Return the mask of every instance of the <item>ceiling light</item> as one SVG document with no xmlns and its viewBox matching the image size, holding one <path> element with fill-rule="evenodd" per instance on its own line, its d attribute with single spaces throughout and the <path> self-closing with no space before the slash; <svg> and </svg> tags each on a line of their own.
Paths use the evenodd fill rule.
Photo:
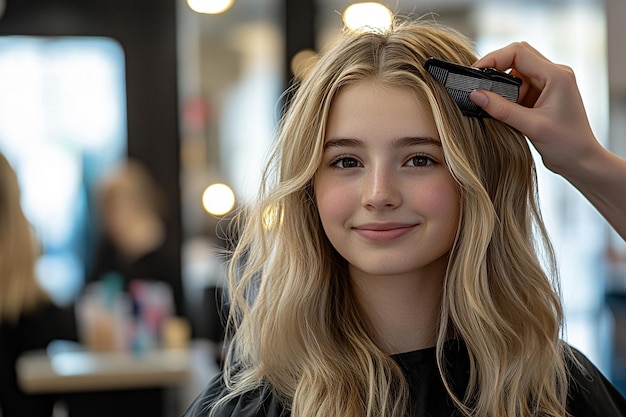
<svg viewBox="0 0 626 417">
<path fill-rule="evenodd" d="M 203 208 L 210 214 L 220 216 L 227 214 L 232 210 L 235 204 L 235 197 L 234 193 L 230 187 L 224 184 L 218 183 L 211 185 L 204 190 L 202 197 Z"/>
<path fill-rule="evenodd" d="M 352 30 L 376 32 L 383 32 L 391 28 L 393 19 L 393 14 L 387 7 L 382 4 L 375 2 L 366 2 L 362 3 L 354 3 L 346 8 L 342 16 L 345 26 Z"/>
<path fill-rule="evenodd" d="M 218 14 L 226 12 L 233 4 L 235 0 L 187 0 L 189 7 L 196 12 L 200 13 L 209 14 Z"/>
</svg>

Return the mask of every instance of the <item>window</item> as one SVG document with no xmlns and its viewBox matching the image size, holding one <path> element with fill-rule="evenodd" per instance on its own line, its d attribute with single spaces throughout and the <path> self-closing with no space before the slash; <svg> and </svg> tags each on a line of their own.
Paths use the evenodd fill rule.
<svg viewBox="0 0 626 417">
<path fill-rule="evenodd" d="M 37 235 L 42 247 L 42 254 L 37 267 L 37 273 L 42 285 L 56 301 L 62 304 L 72 301 L 81 289 L 84 282 L 85 267 L 90 261 L 95 231 L 92 223 L 91 190 L 101 174 L 126 154 L 126 101 L 123 51 L 118 43 L 108 38 L 74 37 L 47 38 L 39 37 L 8 36 L 0 38 L 0 148 L 17 172 L 21 188 L 22 206 Z"/>
</svg>

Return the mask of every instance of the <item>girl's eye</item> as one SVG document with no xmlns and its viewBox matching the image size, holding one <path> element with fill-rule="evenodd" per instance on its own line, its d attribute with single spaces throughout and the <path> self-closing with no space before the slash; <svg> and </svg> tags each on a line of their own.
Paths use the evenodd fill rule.
<svg viewBox="0 0 626 417">
<path fill-rule="evenodd" d="M 339 157 L 332 161 L 331 166 L 343 169 L 360 167 L 361 166 L 358 160 L 354 158 L 350 157 Z"/>
<path fill-rule="evenodd" d="M 430 165 L 434 163 L 433 159 L 427 156 L 423 155 L 416 155 L 412 157 L 407 161 L 407 165 L 412 166 L 421 167 Z"/>
</svg>

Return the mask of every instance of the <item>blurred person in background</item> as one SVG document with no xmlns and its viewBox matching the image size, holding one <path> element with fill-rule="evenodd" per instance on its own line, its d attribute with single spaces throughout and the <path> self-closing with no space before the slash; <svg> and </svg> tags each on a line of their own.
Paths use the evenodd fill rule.
<svg viewBox="0 0 626 417">
<path fill-rule="evenodd" d="M 72 309 L 56 306 L 40 285 L 35 274 L 35 266 L 39 253 L 39 248 L 33 229 L 23 213 L 20 202 L 20 191 L 17 176 L 4 155 L 0 154 L 0 416 L 5 417 L 48 417 L 52 415 L 56 398 L 51 395 L 30 395 L 23 392 L 17 382 L 16 362 L 22 353 L 30 350 L 45 349 L 49 343 L 57 339 L 76 340 L 76 327 Z"/>
<path fill-rule="evenodd" d="M 174 262 L 165 248 L 168 232 L 167 223 L 168 209 L 166 199 L 161 189 L 144 166 L 136 160 L 127 160 L 102 181 L 98 190 L 97 200 L 100 220 L 101 237 L 97 250 L 94 270 L 89 278 L 89 282 L 97 281 L 113 274 L 121 277 L 123 289 L 128 292 L 131 288 L 131 281 L 138 280 L 166 283 L 171 287 L 176 316 L 184 316 L 182 284 Z"/>
</svg>

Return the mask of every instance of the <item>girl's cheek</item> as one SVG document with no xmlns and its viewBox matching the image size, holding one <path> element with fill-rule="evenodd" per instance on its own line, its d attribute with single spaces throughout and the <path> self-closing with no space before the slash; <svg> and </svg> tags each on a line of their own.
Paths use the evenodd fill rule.
<svg viewBox="0 0 626 417">
<path fill-rule="evenodd" d="M 324 184 L 323 183 L 316 187 L 316 198 L 318 209 L 323 217 L 326 216 L 339 216 L 343 213 L 352 209 L 355 201 L 355 191 L 354 187 L 343 186 Z"/>
<path fill-rule="evenodd" d="M 460 202 L 458 190 L 451 183 L 441 181 L 443 182 L 433 184 L 425 189 L 421 189 L 421 196 L 416 197 L 420 200 L 420 206 L 425 210 L 431 213 L 457 213 L 457 217 L 460 209 Z"/>
</svg>

